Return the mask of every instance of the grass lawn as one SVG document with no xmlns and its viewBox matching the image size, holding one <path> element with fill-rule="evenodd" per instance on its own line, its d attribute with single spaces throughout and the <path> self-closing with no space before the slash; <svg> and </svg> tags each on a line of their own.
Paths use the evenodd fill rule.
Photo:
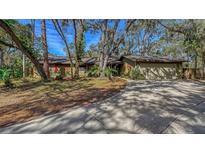
<svg viewBox="0 0 205 154">
<path fill-rule="evenodd" d="M 75 81 L 61 81 L 43 82 L 36 79 L 16 80 L 12 82 L 16 85 L 14 89 L 5 89 L 0 82 L 0 127 L 4 126 L 8 126 L 16 123 L 28 121 L 35 118 L 45 115 L 56 113 L 70 108 L 75 106 L 82 105 L 87 105 L 94 102 L 102 100 L 112 95 L 117 92 L 121 89 L 126 85 L 126 81 L 121 79 L 114 79 L 114 81 L 96 79 L 92 78 L 87 78 Z"/>
</svg>

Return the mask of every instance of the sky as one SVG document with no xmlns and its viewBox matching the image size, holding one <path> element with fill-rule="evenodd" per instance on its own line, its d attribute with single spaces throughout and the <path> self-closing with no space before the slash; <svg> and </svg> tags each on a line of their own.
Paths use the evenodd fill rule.
<svg viewBox="0 0 205 154">
<path fill-rule="evenodd" d="M 56 54 L 54 55 L 64 56 L 66 55 L 64 51 L 63 50 L 65 47 L 64 43 L 57 32 L 56 31 L 51 21 L 52 20 L 46 20 L 47 36 L 48 47 L 49 53 Z M 89 31 L 88 30 L 85 34 L 85 41 L 86 46 L 85 50 L 88 50 L 90 45 L 93 44 L 97 44 L 100 38 L 100 34 L 98 33 L 94 34 Z M 41 36 L 41 25 L 40 20 L 36 20 L 35 28 L 35 32 L 37 36 Z M 73 42 L 73 36 L 71 33 L 72 28 L 66 32 L 66 36 L 69 42 Z M 29 24 L 30 22 L 30 20 L 28 19 L 20 19 L 19 22 L 23 24 Z"/>
</svg>

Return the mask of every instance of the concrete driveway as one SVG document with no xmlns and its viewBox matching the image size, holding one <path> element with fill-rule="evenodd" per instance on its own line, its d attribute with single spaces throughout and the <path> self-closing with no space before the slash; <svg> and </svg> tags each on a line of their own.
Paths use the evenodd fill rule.
<svg viewBox="0 0 205 154">
<path fill-rule="evenodd" d="M 205 133 L 205 84 L 197 81 L 129 81 L 128 86 L 118 94 L 101 102 L 96 103 L 89 106 L 77 107 L 64 112 L 53 115 L 47 116 L 21 124 L 17 124 L 9 127 L 0 128 L 0 133 Z"/>
</svg>

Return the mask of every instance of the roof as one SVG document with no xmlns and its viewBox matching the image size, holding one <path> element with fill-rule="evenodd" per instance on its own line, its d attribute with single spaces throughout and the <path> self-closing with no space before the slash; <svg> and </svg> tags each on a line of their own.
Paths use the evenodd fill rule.
<svg viewBox="0 0 205 154">
<path fill-rule="evenodd" d="M 66 56 L 57 56 L 49 55 L 49 64 L 69 65 L 70 63 L 69 57 L 68 59 Z M 81 65 L 86 64 L 92 65 L 97 64 L 99 64 L 99 59 L 96 57 L 84 57 L 82 58 L 81 59 Z M 108 60 L 108 64 L 120 64 L 123 62 L 120 59 L 120 57 L 114 56 L 110 56 Z M 72 59 L 73 64 L 75 64 L 75 59 L 73 56 Z M 43 59 L 42 60 L 41 58 L 40 63 L 43 64 Z"/>
<path fill-rule="evenodd" d="M 111 55 L 108 60 L 108 65 L 118 64 L 122 64 L 122 59 L 121 61 L 120 57 Z M 97 64 L 101 63 L 99 61 L 99 58 L 96 62 L 96 64 Z"/>
<path fill-rule="evenodd" d="M 180 58 L 166 57 L 148 56 L 134 56 L 130 55 L 128 56 L 122 56 L 122 58 L 126 58 L 135 62 L 152 62 L 167 63 L 171 63 L 169 62 L 173 63 L 186 62 L 188 61 L 183 58 Z"/>
<path fill-rule="evenodd" d="M 49 64 L 59 64 L 66 65 L 70 64 L 70 62 L 69 58 L 68 58 L 64 56 L 55 56 L 49 55 L 48 60 Z M 97 58 L 95 57 L 83 57 L 85 58 L 81 58 L 81 64 L 94 64 Z M 75 60 L 73 56 L 72 59 L 73 64 L 75 64 Z M 41 59 L 40 61 L 41 65 L 43 63 L 43 59 Z"/>
<path fill-rule="evenodd" d="M 124 58 L 126 58 L 134 62 L 151 62 L 168 63 L 173 63 L 186 62 L 188 61 L 183 58 L 177 58 L 165 57 L 147 56 L 135 56 L 131 55 L 118 57 L 119 56 L 113 56 L 113 55 L 109 57 L 108 61 L 108 65 L 118 64 L 122 64 L 123 63 L 122 60 Z M 70 60 L 65 56 L 57 56 L 49 55 L 49 64 L 70 65 Z M 96 57 L 82 57 L 81 60 L 80 65 L 88 64 L 90 65 L 99 64 L 99 59 Z M 75 60 L 73 56 L 72 58 L 73 64 L 75 64 Z M 41 58 L 40 63 L 43 64 L 43 60 Z"/>
</svg>

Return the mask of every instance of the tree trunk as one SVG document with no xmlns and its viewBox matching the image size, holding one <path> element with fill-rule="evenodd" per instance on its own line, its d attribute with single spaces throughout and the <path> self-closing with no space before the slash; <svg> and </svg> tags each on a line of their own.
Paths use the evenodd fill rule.
<svg viewBox="0 0 205 154">
<path fill-rule="evenodd" d="M 77 38 L 78 40 L 77 36 L 78 37 L 77 27 L 76 26 L 76 22 L 74 18 L 73 20 L 74 32 L 74 36 L 75 50 L 75 73 L 74 77 L 77 79 L 79 79 L 80 75 L 79 75 L 80 57 L 79 52 L 80 52 L 78 47 L 78 43 Z"/>
<path fill-rule="evenodd" d="M 71 54 L 69 50 L 69 45 L 67 40 L 64 34 L 60 25 L 59 24 L 58 20 L 56 19 L 52 19 L 52 21 L 56 30 L 64 42 L 67 50 L 69 61 L 70 59 L 71 71 L 71 77 L 73 80 L 73 69 L 74 65 L 72 59 Z"/>
<path fill-rule="evenodd" d="M 35 35 L 35 19 L 31 19 L 31 23 L 32 31 L 32 44 L 34 48 Z"/>
<path fill-rule="evenodd" d="M 105 64 L 106 66 L 105 62 L 105 59 L 107 55 L 104 53 L 107 53 L 106 49 L 107 49 L 106 45 L 108 42 L 107 37 L 108 33 L 107 28 L 108 20 L 104 20 L 103 27 L 104 31 L 103 29 L 102 36 L 102 51 L 100 57 L 100 62 L 99 66 L 100 70 L 100 78 L 104 78 L 105 76 L 104 69 Z"/>
<path fill-rule="evenodd" d="M 205 80 L 205 50 L 204 48 L 202 55 L 202 79 Z"/>
<path fill-rule="evenodd" d="M 3 54 L 3 50 L 0 46 L 0 68 L 2 68 L 4 64 Z"/>
<path fill-rule="evenodd" d="M 202 70 L 201 74 L 202 73 L 201 75 L 201 79 L 205 80 L 205 43 L 204 39 L 205 41 L 205 36 L 204 36 L 201 43 L 202 45 L 202 57 L 201 61 L 202 59 L 201 63 L 202 61 L 201 70 L 202 68 L 201 72 Z"/>
<path fill-rule="evenodd" d="M 46 23 L 45 19 L 42 19 L 41 22 L 41 27 L 42 37 L 43 51 L 44 49 L 43 56 L 44 59 L 43 68 L 46 74 L 47 78 L 50 78 L 49 66 L 48 59 L 48 48 L 47 44 L 46 31 Z"/>
<path fill-rule="evenodd" d="M 35 57 L 34 56 L 31 50 L 30 50 L 23 45 L 23 44 L 15 34 L 8 24 L 2 20 L 0 18 L 0 27 L 11 37 L 12 41 L 14 41 L 19 50 L 29 58 L 36 68 L 40 76 L 45 80 L 47 80 L 47 77 L 42 67 Z"/>
<path fill-rule="evenodd" d="M 76 60 L 75 67 L 75 76 L 74 74 L 75 79 L 79 79 L 80 77 L 79 73 L 79 69 L 80 65 L 78 60 Z M 76 59 L 77 59 L 77 58 L 76 57 Z"/>
<path fill-rule="evenodd" d="M 198 56 L 196 52 L 195 56 L 194 65 L 194 77 L 196 80 L 197 70 L 197 61 L 198 57 L 197 59 Z"/>
<path fill-rule="evenodd" d="M 23 77 L 24 79 L 26 75 L 25 74 L 25 55 L 23 53 Z"/>
<path fill-rule="evenodd" d="M 102 68 L 103 68 L 104 60 L 104 53 L 102 52 L 100 53 L 100 57 L 99 62 L 100 60 L 99 67 Z"/>
<path fill-rule="evenodd" d="M 106 54 L 103 61 L 104 61 L 103 64 L 102 71 L 100 77 L 103 78 L 105 77 L 105 70 L 107 66 L 108 62 L 109 56 L 110 55 Z"/>
<path fill-rule="evenodd" d="M 35 19 L 31 19 L 31 23 L 32 33 L 32 47 L 34 51 L 35 48 Z M 31 64 L 31 69 L 30 67 L 31 71 L 29 74 L 31 74 L 32 78 L 34 75 L 32 71 L 33 71 L 33 64 Z"/>
</svg>

